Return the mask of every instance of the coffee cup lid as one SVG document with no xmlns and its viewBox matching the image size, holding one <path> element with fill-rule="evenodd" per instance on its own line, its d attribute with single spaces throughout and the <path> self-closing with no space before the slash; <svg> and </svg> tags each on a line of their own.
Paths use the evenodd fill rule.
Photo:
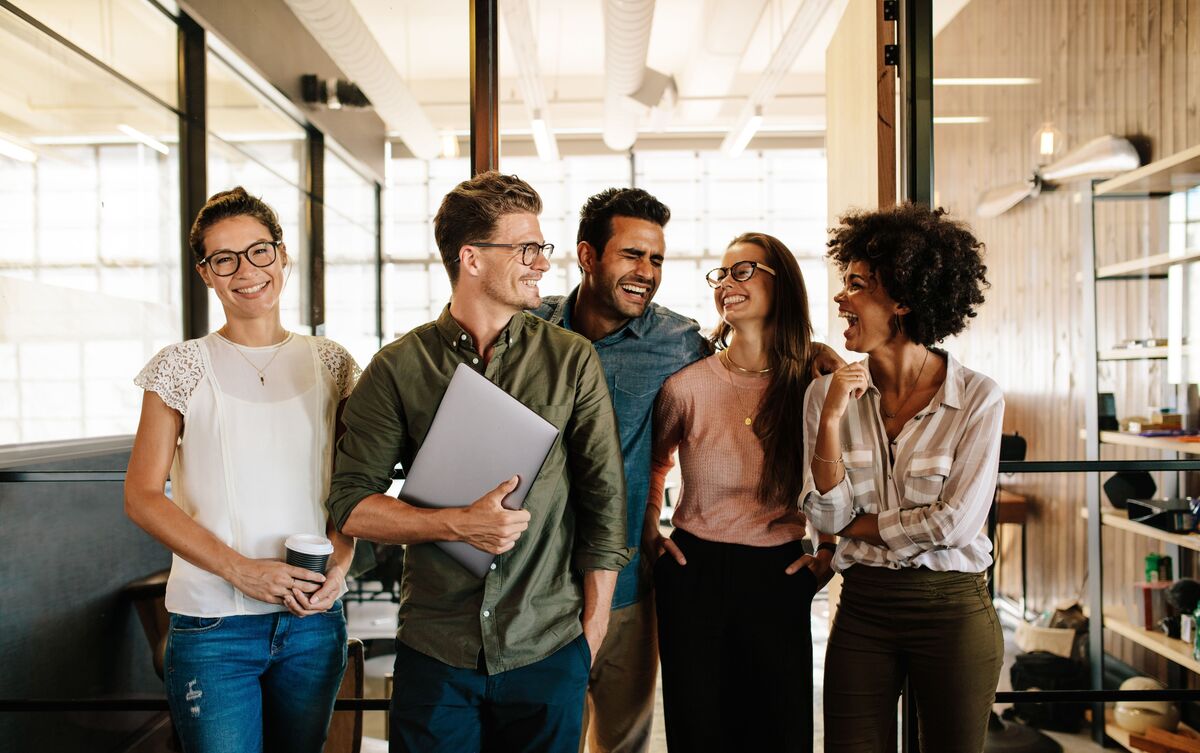
<svg viewBox="0 0 1200 753">
<path fill-rule="evenodd" d="M 328 539 L 322 536 L 311 534 L 295 534 L 288 537 L 285 542 L 285 547 L 295 552 L 311 555 L 328 555 L 333 553 L 334 547 Z"/>
</svg>

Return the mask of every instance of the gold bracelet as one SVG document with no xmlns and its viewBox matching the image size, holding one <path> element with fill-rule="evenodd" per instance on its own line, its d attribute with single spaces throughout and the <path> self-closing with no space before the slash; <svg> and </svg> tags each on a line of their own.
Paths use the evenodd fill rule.
<svg viewBox="0 0 1200 753">
<path fill-rule="evenodd" d="M 828 460 L 820 457 L 814 450 L 813 457 L 817 460 L 821 462 L 835 465 L 842 464 L 844 465 L 842 456 L 840 456 L 835 460 Z"/>
</svg>

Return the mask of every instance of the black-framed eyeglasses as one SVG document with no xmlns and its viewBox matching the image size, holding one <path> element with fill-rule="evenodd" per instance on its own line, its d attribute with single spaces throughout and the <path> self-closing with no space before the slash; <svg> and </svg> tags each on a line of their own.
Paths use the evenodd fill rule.
<svg viewBox="0 0 1200 753">
<path fill-rule="evenodd" d="M 734 263 L 731 267 L 718 267 L 708 272 L 706 276 L 707 283 L 713 288 L 718 288 L 728 275 L 738 282 L 744 282 L 753 277 L 756 271 L 760 269 L 774 276 L 777 272 L 768 265 L 755 261 L 745 260 Z"/>
<path fill-rule="evenodd" d="M 240 257 L 244 257 L 251 265 L 261 268 L 269 266 L 276 260 L 278 247 L 283 242 L 279 241 L 258 241 L 243 251 L 236 252 L 230 251 L 222 251 L 209 255 L 197 264 L 201 266 L 207 266 L 212 273 L 218 276 L 230 276 L 236 273 L 240 265 Z"/>
<path fill-rule="evenodd" d="M 538 256 L 550 259 L 556 246 L 552 243 L 545 243 L 527 242 L 523 243 L 502 244 L 498 243 L 470 243 L 464 244 L 481 248 L 501 248 L 520 249 L 520 263 L 526 266 L 532 266 Z"/>
</svg>

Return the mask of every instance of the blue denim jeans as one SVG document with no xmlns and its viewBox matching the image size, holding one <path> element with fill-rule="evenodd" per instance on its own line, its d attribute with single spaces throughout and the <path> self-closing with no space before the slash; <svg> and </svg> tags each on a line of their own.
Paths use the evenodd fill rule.
<svg viewBox="0 0 1200 753">
<path fill-rule="evenodd" d="M 173 721 L 185 753 L 321 752 L 347 660 L 347 635 L 343 606 L 340 599 L 325 613 L 299 618 L 287 612 L 210 618 L 171 614 L 165 658 L 166 692 Z"/>
</svg>

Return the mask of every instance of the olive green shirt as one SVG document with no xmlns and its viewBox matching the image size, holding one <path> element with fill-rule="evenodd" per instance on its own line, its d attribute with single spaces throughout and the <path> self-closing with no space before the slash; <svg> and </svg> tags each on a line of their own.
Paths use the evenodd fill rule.
<svg viewBox="0 0 1200 753">
<path fill-rule="evenodd" d="M 418 327 L 379 351 L 363 374 L 342 413 L 346 432 L 340 439 L 327 507 L 339 530 L 358 503 L 372 494 L 386 492 L 396 463 L 408 468 L 420 448 L 456 366 L 465 362 L 561 430 L 526 498 L 523 507 L 532 514 L 529 526 L 510 551 L 498 556 L 489 575 L 479 580 L 432 543 L 408 545 L 402 583 L 398 639 L 412 648 L 453 667 L 477 668 L 481 651 L 489 675 L 539 662 L 581 634 L 582 571 L 622 569 L 632 554 L 626 546 L 625 480 L 617 426 L 599 357 L 587 339 L 522 312 L 514 316 L 499 337 L 486 367 L 478 346 L 445 309 L 437 321 Z"/>
</svg>

